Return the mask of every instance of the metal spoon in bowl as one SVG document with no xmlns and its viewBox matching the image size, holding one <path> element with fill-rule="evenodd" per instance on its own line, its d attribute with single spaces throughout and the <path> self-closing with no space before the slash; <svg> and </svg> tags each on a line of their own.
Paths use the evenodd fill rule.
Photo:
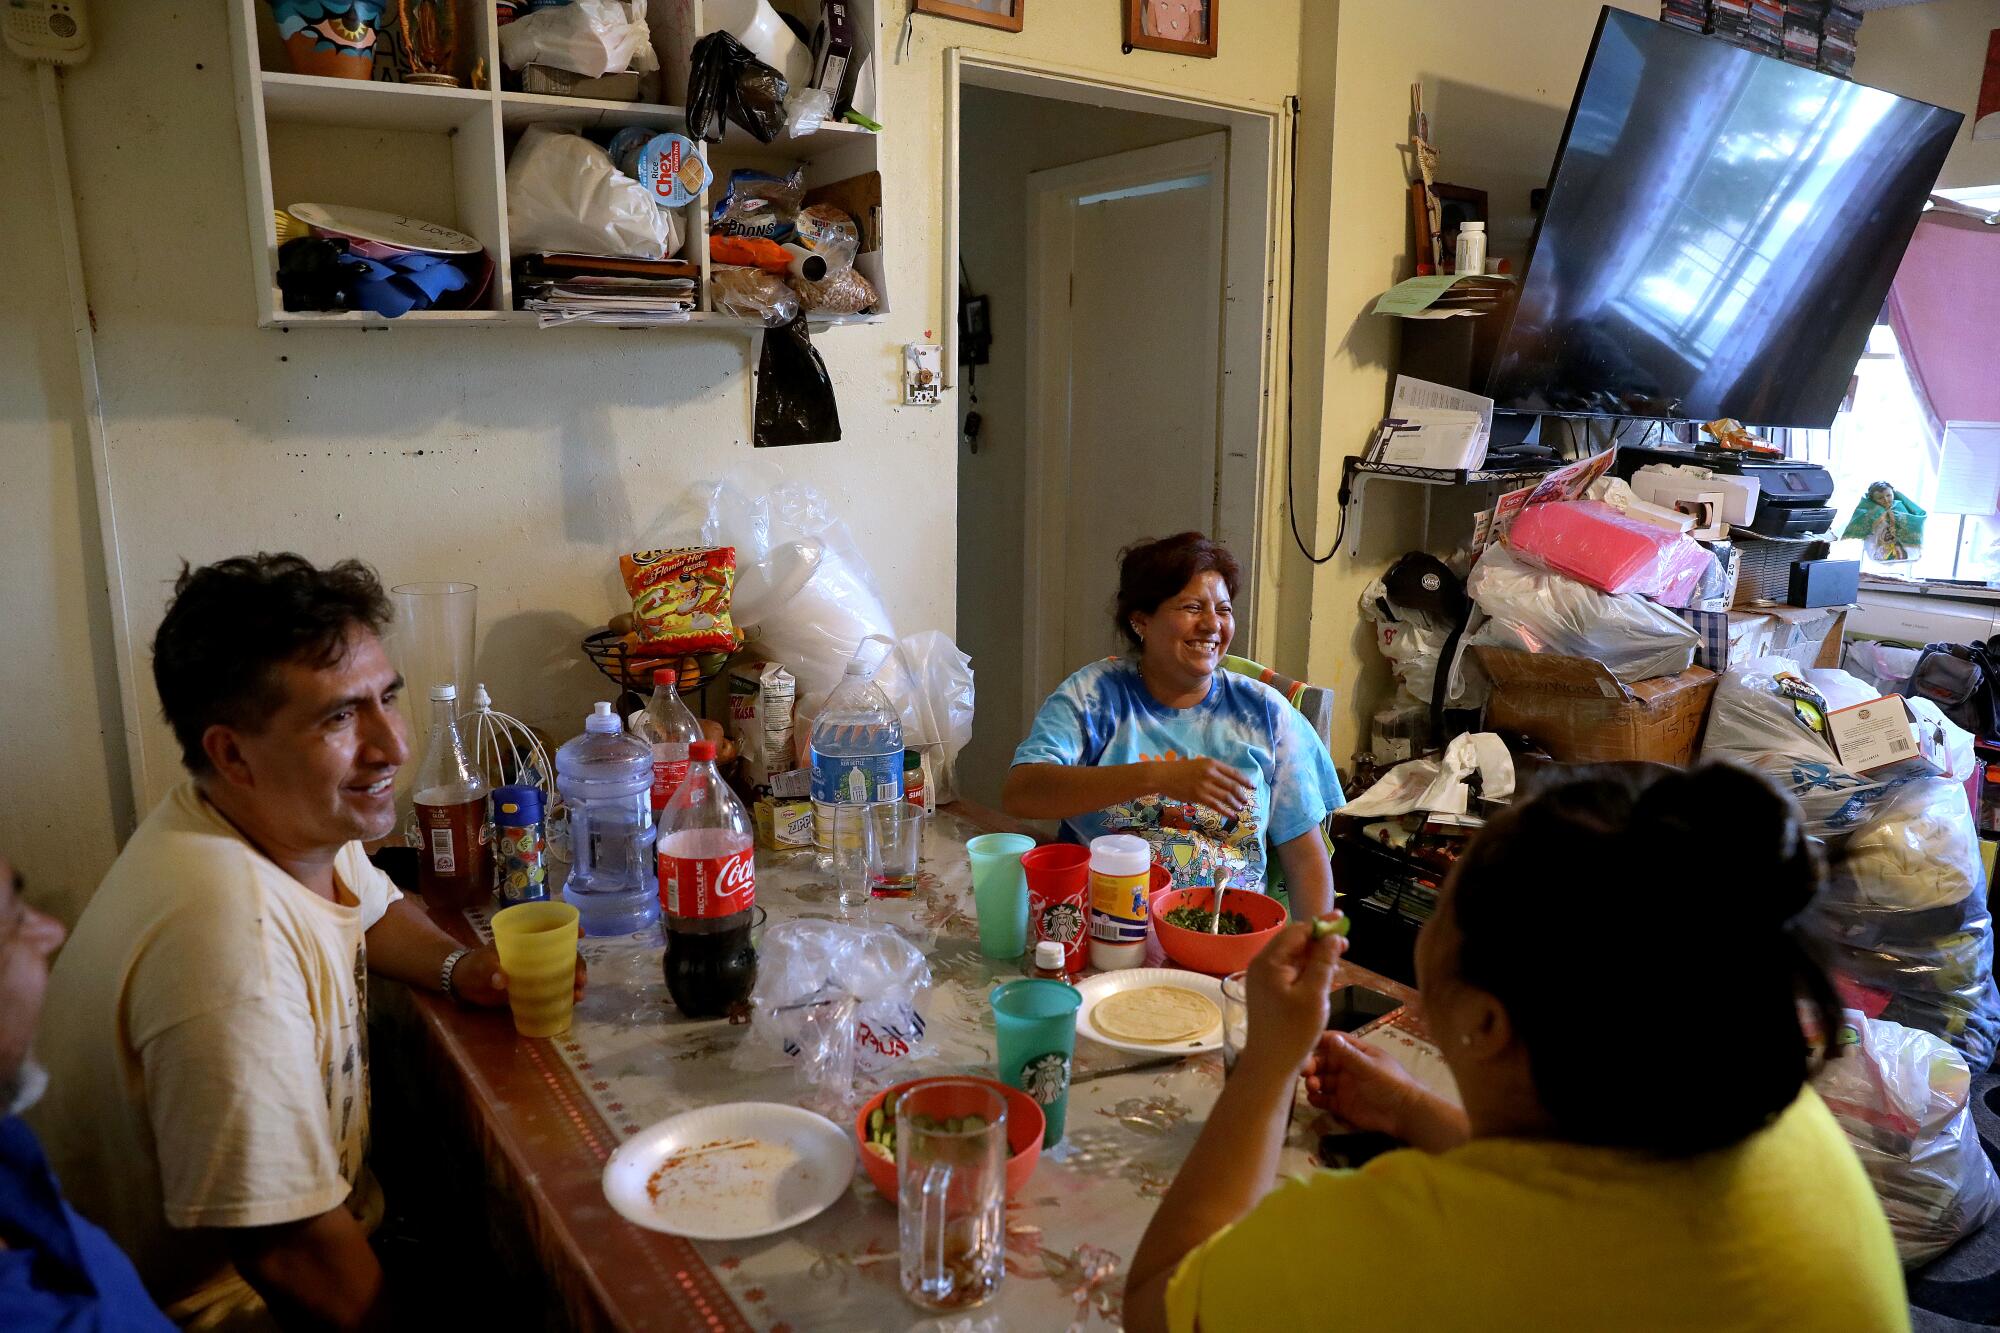
<svg viewBox="0 0 2000 1333">
<path fill-rule="evenodd" d="M 1214 885 L 1214 899 L 1209 934 L 1219 936 L 1219 922 L 1223 899 L 1228 879 L 1228 869 L 1218 864 Z"/>
</svg>

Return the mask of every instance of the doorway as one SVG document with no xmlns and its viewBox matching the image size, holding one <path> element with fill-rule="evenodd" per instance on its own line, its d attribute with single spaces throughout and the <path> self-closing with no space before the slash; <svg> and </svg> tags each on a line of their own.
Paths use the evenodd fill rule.
<svg viewBox="0 0 2000 1333">
<path fill-rule="evenodd" d="M 974 799 L 995 804 L 1014 750 L 1045 695 L 1070 672 L 1118 649 L 1110 615 L 1119 549 L 1142 538 L 1198 528 L 1229 544 L 1246 572 L 1235 652 L 1255 656 L 1259 575 L 1263 566 L 1261 512 L 1272 452 L 1276 263 L 1279 110 L 1255 113 L 1018 70 L 951 68 L 955 96 L 948 114 L 948 255 L 959 300 L 976 302 L 991 338 L 982 355 L 945 352 L 959 388 L 958 644 L 972 656 L 979 688 L 973 738 L 958 762 L 959 788 Z"/>
</svg>

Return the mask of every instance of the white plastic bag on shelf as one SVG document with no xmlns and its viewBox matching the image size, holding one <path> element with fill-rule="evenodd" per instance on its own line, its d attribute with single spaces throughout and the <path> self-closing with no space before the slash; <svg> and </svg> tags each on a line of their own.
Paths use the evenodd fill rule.
<svg viewBox="0 0 2000 1333">
<path fill-rule="evenodd" d="M 930 1054 L 924 1015 L 932 978 L 922 951 L 892 927 L 799 918 L 769 926 L 760 945 L 750 1032 L 732 1054 L 737 1069 L 791 1068 L 797 1073 L 801 1094 L 829 1113 L 845 1112 L 874 1091 L 909 1076 L 908 1070 Z"/>
<path fill-rule="evenodd" d="M 1850 1009 L 1836 1041 L 1846 1049 L 1814 1078 L 1814 1086 L 1846 1133 L 1882 1204 L 1903 1263 L 1911 1267 L 1935 1258 L 2000 1210 L 2000 1182 L 1985 1155 L 1969 1108 L 1970 1074 L 1965 1058 L 1936 1036 L 1893 1022 L 1869 1019 Z"/>
<path fill-rule="evenodd" d="M 594 78 L 631 71 L 645 75 L 659 68 L 646 19 L 646 0 L 572 0 L 566 4 L 523 14 L 498 29 L 502 63 L 514 70 L 532 64 L 549 65 Z"/>
<path fill-rule="evenodd" d="M 1488 619 L 1466 636 L 1467 645 L 1485 645 L 1598 660 L 1623 683 L 1682 673 L 1692 664 L 1699 635 L 1685 620 L 1641 596 L 1606 594 L 1577 580 L 1529 564 L 1501 545 L 1492 545 L 1481 555 L 1467 582 L 1468 593 Z"/>
<path fill-rule="evenodd" d="M 1432 705 L 1439 659 L 1449 637 L 1451 627 L 1425 611 L 1395 605 L 1391 613 L 1383 608 L 1390 602 L 1384 581 L 1377 579 L 1363 589 L 1359 603 L 1363 617 L 1372 624 L 1376 643 L 1405 695 L 1428 708 Z M 1466 655 L 1461 651 L 1451 681 L 1447 705 L 1454 708 L 1476 708 L 1484 703 L 1483 681 L 1469 679 L 1463 665 Z"/>
<path fill-rule="evenodd" d="M 617 170 L 606 151 L 573 129 L 536 124 L 526 129 L 508 164 L 506 180 L 510 240 L 516 253 L 565 251 L 659 259 L 677 252 L 682 242 L 678 211 L 659 208 L 641 184 Z"/>
</svg>

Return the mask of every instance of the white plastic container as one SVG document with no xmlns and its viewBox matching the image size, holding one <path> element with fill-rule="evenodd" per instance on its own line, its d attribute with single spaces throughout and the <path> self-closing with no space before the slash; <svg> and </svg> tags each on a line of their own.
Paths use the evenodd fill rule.
<svg viewBox="0 0 2000 1333">
<path fill-rule="evenodd" d="M 1128 834 L 1110 834 L 1093 839 L 1090 846 L 1091 963 L 1102 971 L 1140 966 L 1144 959 L 1149 911 L 1148 890 L 1151 871 L 1151 846 L 1142 839 Z"/>
<path fill-rule="evenodd" d="M 1459 275 L 1484 275 L 1487 239 L 1484 222 L 1468 221 L 1462 223 L 1456 240 L 1454 272 Z"/>
</svg>

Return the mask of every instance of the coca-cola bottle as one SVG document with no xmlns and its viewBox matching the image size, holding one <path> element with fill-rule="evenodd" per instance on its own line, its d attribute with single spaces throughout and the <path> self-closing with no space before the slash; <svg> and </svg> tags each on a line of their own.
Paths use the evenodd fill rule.
<svg viewBox="0 0 2000 1333">
<path fill-rule="evenodd" d="M 686 775 L 689 764 L 689 747 L 704 737 L 700 725 L 677 692 L 677 669 L 669 667 L 654 672 L 655 689 L 644 712 L 635 716 L 632 725 L 635 735 L 652 746 L 654 761 L 654 782 L 651 794 L 651 804 L 656 816 L 663 810 Z"/>
<path fill-rule="evenodd" d="M 413 787 L 413 811 L 419 839 L 419 890 L 427 905 L 457 911 L 487 898 L 493 890 L 487 823 L 487 798 L 492 786 L 471 758 L 456 725 L 456 686 L 445 682 L 429 688 L 433 719 L 425 756 Z"/>
<path fill-rule="evenodd" d="M 748 1004 L 756 972 L 756 952 L 751 940 L 755 889 L 752 825 L 745 809 L 715 768 L 715 744 L 702 739 L 689 745 L 689 771 L 664 812 L 658 846 L 659 888 L 667 922 L 665 981 L 675 1005 L 689 1018 L 721 1017 Z"/>
</svg>

